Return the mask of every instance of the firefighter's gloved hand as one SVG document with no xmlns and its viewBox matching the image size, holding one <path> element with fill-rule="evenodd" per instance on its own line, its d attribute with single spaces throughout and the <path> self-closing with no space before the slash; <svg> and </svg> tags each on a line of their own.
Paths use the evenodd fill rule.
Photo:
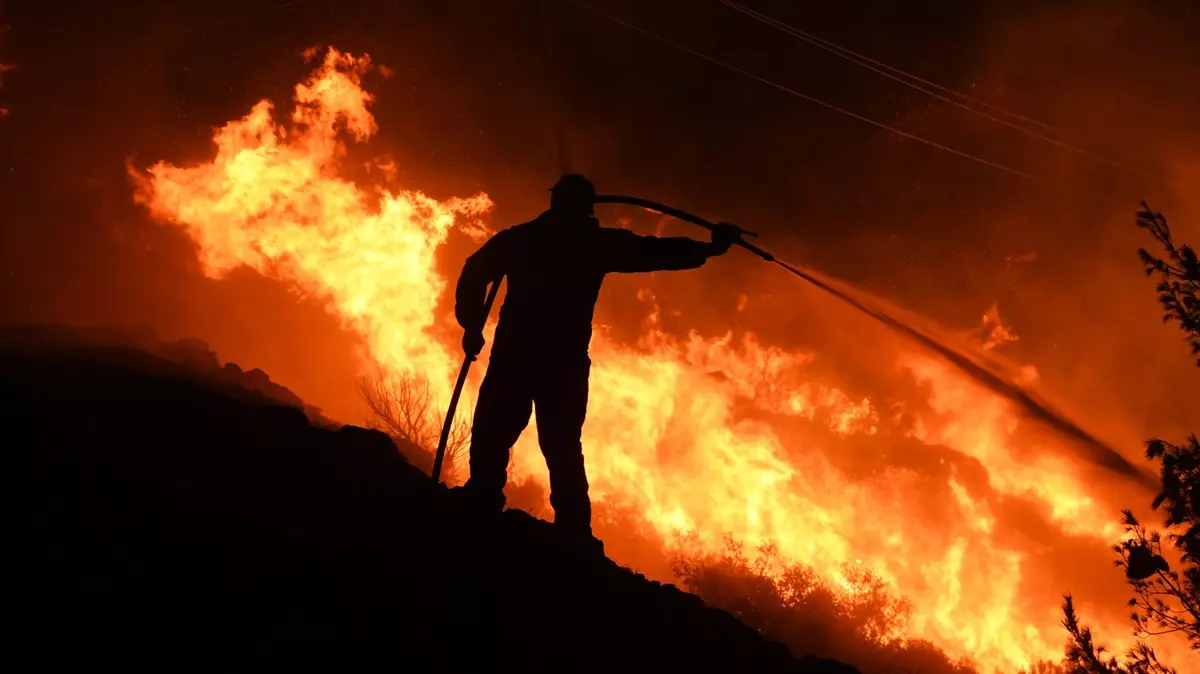
<svg viewBox="0 0 1200 674">
<path fill-rule="evenodd" d="M 483 334 L 481 330 L 467 330 L 462 339 L 462 346 L 466 357 L 471 360 L 475 360 L 483 348 L 485 341 Z"/>
<path fill-rule="evenodd" d="M 741 239 L 741 230 L 734 225 L 722 222 L 717 224 L 712 231 L 711 236 L 712 245 L 715 250 L 714 255 L 720 255 L 726 253 L 731 247 Z"/>
</svg>

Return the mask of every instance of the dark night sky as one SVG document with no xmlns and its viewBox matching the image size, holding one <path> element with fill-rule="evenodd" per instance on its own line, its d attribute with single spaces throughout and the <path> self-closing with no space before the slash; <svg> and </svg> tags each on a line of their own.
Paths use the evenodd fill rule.
<svg viewBox="0 0 1200 674">
<path fill-rule="evenodd" d="M 404 180 L 439 197 L 485 190 L 497 201 L 498 222 L 520 221 L 535 213 L 557 171 L 551 119 L 556 106 L 565 121 L 574 167 L 591 175 L 602 190 L 638 194 L 753 227 L 780 256 L 806 260 L 956 326 L 970 325 L 995 300 L 1024 337 L 1021 356 L 1060 367 L 1066 389 L 1091 390 L 1123 371 L 1119 363 L 1184 354 L 1177 338 L 1158 325 L 1152 290 L 1138 275 L 1132 214 L 1142 197 L 1172 215 L 1182 238 L 1194 239 L 1200 204 L 1183 199 L 1200 174 L 1200 99 L 1189 82 L 1200 81 L 1200 11 L 1194 2 L 879 1 L 801 2 L 754 0 L 750 7 L 874 58 L 1080 134 L 1167 179 L 1163 184 L 1107 167 L 971 115 L 838 59 L 709 0 L 587 0 L 589 4 L 742 68 L 874 119 L 1037 175 L 1027 181 L 879 130 L 677 51 L 560 0 L 549 2 L 555 60 L 547 75 L 541 19 L 535 2 L 255 0 L 174 3 L 123 1 L 9 0 L 2 7 L 11 30 L 0 38 L 0 60 L 16 64 L 0 91 L 0 104 L 12 112 L 0 121 L 0 303 L 5 321 L 151 322 L 169 333 L 204 331 L 215 343 L 310 329 L 309 313 L 260 310 L 285 295 L 269 283 L 243 279 L 239 298 L 199 283 L 181 235 L 150 223 L 131 202 L 124 164 L 205 159 L 212 127 L 239 116 L 264 95 L 284 105 L 294 84 L 308 72 L 298 52 L 316 44 L 369 53 L 395 75 L 368 80 L 381 130 L 370 147 L 396 155 Z M 701 300 L 722 307 L 746 289 L 766 290 L 758 270 L 746 266 L 700 284 L 667 281 L 685 307 Z M 301 381 L 306 347 L 278 345 L 262 359 Z M 1159 380 L 1182 368 L 1166 366 L 1129 385 L 1155 397 L 1185 384 Z M 782 342 L 804 332 L 795 318 L 753 326 Z M 692 321 L 701 328 L 724 329 L 729 316 L 717 310 Z M 331 328 L 312 339 L 340 348 L 344 340 Z M 1144 321 L 1154 336 L 1125 327 Z M 1178 168 L 1190 160 L 1192 183 Z M 1012 262 L 1033 251 L 1036 263 Z"/>
</svg>

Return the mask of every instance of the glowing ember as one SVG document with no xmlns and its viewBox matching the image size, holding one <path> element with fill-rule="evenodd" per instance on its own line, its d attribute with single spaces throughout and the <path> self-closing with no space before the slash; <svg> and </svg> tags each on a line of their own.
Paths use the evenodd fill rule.
<svg viewBox="0 0 1200 674">
<path fill-rule="evenodd" d="M 991 350 L 1010 342 L 1016 341 L 1020 338 L 1014 333 L 1002 322 L 997 304 L 993 304 L 983 316 L 981 330 L 983 334 L 983 349 Z"/>
<path fill-rule="evenodd" d="M 1026 667 L 1040 659 L 1060 660 L 1064 639 L 1056 602 L 1032 606 L 1019 589 L 1030 570 L 1025 552 L 1000 542 L 991 505 L 954 476 L 943 485 L 950 511 L 936 522 L 923 521 L 914 505 L 928 499 L 929 482 L 900 469 L 869 480 L 852 480 L 828 462 L 818 445 L 832 438 L 878 434 L 880 413 L 872 404 L 805 376 L 813 354 L 789 352 L 746 338 L 690 336 L 681 341 L 659 330 L 653 315 L 637 346 L 620 346 L 599 330 L 594 340 L 590 408 L 584 438 L 594 499 L 629 507 L 668 546 L 678 532 L 696 530 L 694 544 L 716 553 L 727 531 L 751 549 L 773 540 L 782 558 L 810 565 L 833 583 L 844 587 L 843 565 L 860 563 L 913 602 L 914 616 L 906 636 L 931 640 L 953 657 L 970 657 L 986 669 Z M 434 255 L 456 225 L 481 233 L 475 218 L 491 207 L 486 195 L 440 202 L 415 191 L 366 190 L 338 175 L 344 134 L 363 142 L 377 129 L 361 79 L 371 61 L 331 50 L 311 77 L 297 87 L 291 126 L 279 125 L 267 100 L 215 133 L 216 157 L 189 168 L 159 163 L 137 177 L 139 198 L 157 217 L 183 228 L 196 244 L 207 275 L 218 277 L 241 265 L 290 284 L 299 293 L 319 299 L 367 342 L 374 363 L 394 372 L 411 368 L 428 376 L 435 396 L 444 402 L 460 359 L 458 345 L 435 340 L 431 328 L 451 318 L 432 315 L 448 284 L 435 270 Z M 1062 532 L 1112 539 L 1114 523 L 1096 515 L 1092 494 L 1062 459 L 1018 460 L 1009 440 L 1019 421 L 1007 403 L 925 356 L 911 356 L 901 365 L 930 388 L 935 416 L 921 419 L 913 434 L 980 460 L 994 491 L 1040 502 Z M 518 444 L 512 469 L 516 475 L 544 478 L 545 468 L 531 431 Z M 770 425 L 769 418 L 817 421 L 830 435 L 810 438 Z M 761 419 L 735 414 L 735 406 L 749 404 L 763 413 Z M 995 340 L 1012 339 L 995 316 L 990 334 Z M 1123 625 L 1098 625 L 1106 638 L 1126 632 Z"/>
<path fill-rule="evenodd" d="M 4 73 L 8 72 L 16 68 L 11 64 L 0 61 L 0 88 L 3 88 L 4 84 Z M 7 107 L 0 106 L 0 117 L 4 117 L 8 115 L 10 111 Z M 3 26 L 0 26 L 0 36 L 3 32 Z"/>
</svg>

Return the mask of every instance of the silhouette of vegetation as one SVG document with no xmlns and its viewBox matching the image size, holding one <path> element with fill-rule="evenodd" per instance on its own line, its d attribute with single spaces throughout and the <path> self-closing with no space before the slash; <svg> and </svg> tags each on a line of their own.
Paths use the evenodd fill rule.
<svg viewBox="0 0 1200 674">
<path fill-rule="evenodd" d="M 913 611 L 906 600 L 892 596 L 882 580 L 869 571 L 850 564 L 842 569 L 844 582 L 839 588 L 822 579 L 812 568 L 782 560 L 773 546 L 763 546 L 751 560 L 741 543 L 727 536 L 722 554 L 698 559 L 676 558 L 672 566 L 681 585 L 712 605 L 725 609 L 767 637 L 784 643 L 795 653 L 809 653 L 849 663 L 865 672 L 920 672 L 924 674 L 976 674 L 969 662 L 953 662 L 938 648 L 929 642 L 901 639 Z"/>
<path fill-rule="evenodd" d="M 1096 643 L 1089 629 L 1081 625 L 1069 594 L 1065 598 L 1063 623 L 1070 635 L 1066 659 L 1071 674 L 1172 674 L 1175 670 L 1159 661 L 1147 638 L 1176 633 L 1187 639 L 1192 650 L 1200 650 L 1200 443 L 1194 433 L 1181 445 L 1158 439 L 1147 442 L 1146 457 L 1160 462 L 1161 490 L 1150 505 L 1165 515 L 1163 523 L 1169 533 L 1147 530 L 1128 509 L 1123 512 L 1126 538 L 1112 547 L 1119 557 L 1115 564 L 1123 570 L 1134 595 L 1129 601 L 1137 644 L 1121 662 Z M 1200 262 L 1190 245 L 1175 245 L 1166 219 L 1144 204 L 1136 219 L 1138 226 L 1149 231 L 1166 252 L 1161 258 L 1143 249 L 1138 250 L 1147 276 L 1158 276 L 1157 292 L 1164 311 L 1164 321 L 1179 323 L 1194 355 L 1200 356 Z M 1164 555 L 1163 541 L 1170 543 L 1178 557 L 1179 570 L 1173 569 Z"/>
<path fill-rule="evenodd" d="M 1137 215 L 1137 225 L 1149 231 L 1164 249 L 1165 255 L 1160 258 L 1141 248 L 1138 252 L 1147 276 L 1158 275 L 1159 280 L 1156 289 L 1165 311 L 1164 320 L 1178 322 L 1200 367 L 1200 262 L 1194 249 L 1188 245 L 1176 246 L 1172 238 L 1169 226 L 1164 216 L 1151 210 L 1143 201 L 1143 210 Z"/>
<path fill-rule="evenodd" d="M 359 427 L 315 427 L 302 411 L 244 386 L 134 347 L 31 339 L 54 331 L 27 331 L 17 338 L 0 326 L 0 387 L 9 454 L 6 476 L 17 486 L 6 549 L 18 588 L 5 607 L 20 619 L 8 630 L 8 656 L 46 671 L 75 669 L 83 656 L 89 668 L 140 671 L 410 670 L 482 671 L 746 671 L 784 674 L 853 674 L 841 663 L 794 656 L 724 611 L 708 607 L 696 597 L 625 570 L 600 555 L 586 555 L 554 527 L 518 511 L 486 515 L 465 507 L 407 461 L 385 433 Z"/>
<path fill-rule="evenodd" d="M 276 403 L 301 410 L 315 424 L 326 427 L 338 425 L 325 417 L 320 408 L 307 404 L 294 392 L 274 381 L 262 369 L 243 370 L 238 364 L 230 362 L 222 363 L 209 344 L 201 340 L 188 338 L 172 341 L 161 338 L 154 329 L 146 325 L 123 328 L 91 326 L 87 327 L 44 325 L 6 325 L 0 332 L 0 347 L 23 350 L 65 350 L 85 348 L 126 348 L 150 354 L 166 362 L 180 365 L 193 375 L 231 386 L 256 392 Z"/>
<path fill-rule="evenodd" d="M 1067 674 L 1178 674 L 1175 669 L 1161 663 L 1153 649 L 1143 641 L 1139 641 L 1126 655 L 1127 662 L 1121 664 L 1115 656 L 1109 654 L 1107 648 L 1096 643 L 1090 628 L 1081 624 L 1076 613 L 1071 594 L 1064 596 L 1063 610 L 1064 616 L 1063 624 L 1070 635 L 1064 660 Z"/>
<path fill-rule="evenodd" d="M 429 381 L 425 376 L 409 371 L 398 374 L 390 374 L 377 367 L 373 372 L 358 381 L 358 392 L 370 412 L 366 423 L 368 427 L 389 434 L 410 461 L 423 468 L 427 462 L 432 470 L 432 456 L 436 450 L 444 418 L 445 411 L 434 406 Z M 456 415 L 447 443 L 446 454 L 441 477 L 443 482 L 450 485 L 457 484 L 461 481 L 470 438 L 471 419 Z"/>
</svg>

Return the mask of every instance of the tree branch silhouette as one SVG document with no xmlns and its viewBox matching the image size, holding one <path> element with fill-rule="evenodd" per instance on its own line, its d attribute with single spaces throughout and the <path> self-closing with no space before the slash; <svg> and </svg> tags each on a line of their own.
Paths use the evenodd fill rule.
<svg viewBox="0 0 1200 674">
<path fill-rule="evenodd" d="M 422 375 L 409 371 L 391 374 L 379 367 L 358 381 L 358 392 L 371 414 L 365 424 L 390 435 L 402 449 L 416 450 L 431 458 L 438 442 L 444 410 L 434 405 L 428 379 Z M 456 484 L 460 479 L 470 439 L 470 418 L 456 417 L 448 439 L 442 479 L 448 484 Z"/>
<path fill-rule="evenodd" d="M 1129 509 L 1122 512 L 1126 538 L 1112 548 L 1119 556 L 1114 565 L 1123 569 L 1134 595 L 1127 604 L 1134 609 L 1130 616 L 1138 641 L 1121 663 L 1114 658 L 1103 659 L 1104 648 L 1095 645 L 1090 630 L 1080 625 L 1070 595 L 1065 595 L 1063 624 L 1070 636 L 1065 662 L 1071 674 L 1172 674 L 1176 671 L 1160 662 L 1147 639 L 1174 634 L 1183 635 L 1193 650 L 1200 650 L 1200 442 L 1194 433 L 1179 445 L 1157 438 L 1146 443 L 1146 457 L 1160 463 L 1161 489 L 1150 506 L 1164 515 L 1165 534 L 1145 528 Z M 1136 220 L 1137 226 L 1148 231 L 1163 248 L 1162 258 L 1142 249 L 1137 250 L 1146 276 L 1157 276 L 1156 292 L 1164 311 L 1164 322 L 1178 323 L 1200 367 L 1200 265 L 1193 247 L 1175 244 L 1166 218 L 1143 202 Z M 1173 570 L 1163 554 L 1163 541 L 1170 542 L 1180 556 L 1181 571 Z"/>
</svg>

